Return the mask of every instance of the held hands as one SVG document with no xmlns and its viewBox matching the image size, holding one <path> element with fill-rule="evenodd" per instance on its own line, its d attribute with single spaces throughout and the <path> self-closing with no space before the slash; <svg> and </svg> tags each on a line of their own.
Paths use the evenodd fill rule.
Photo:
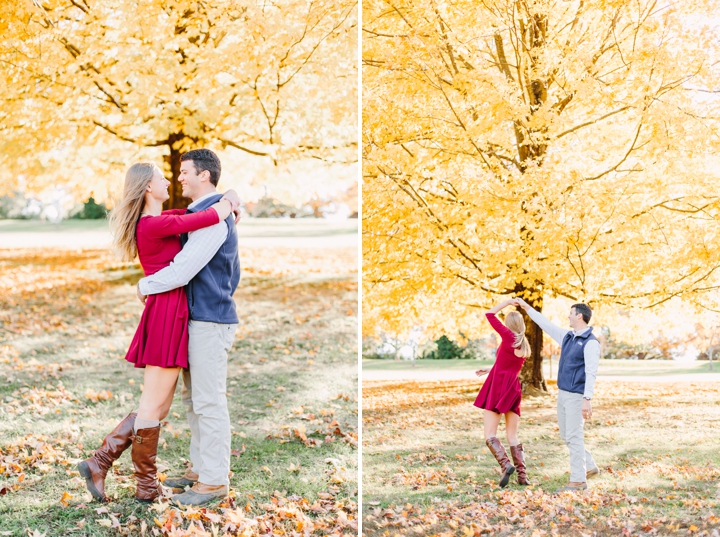
<svg viewBox="0 0 720 537">
<path fill-rule="evenodd" d="M 521 307 L 525 310 L 526 310 L 530 307 L 525 300 L 519 297 L 515 297 L 510 301 L 512 302 L 514 306 Z"/>
<path fill-rule="evenodd" d="M 511 298 L 504 301 L 490 309 L 489 312 L 495 314 L 509 306 L 522 306 L 518 301 L 520 299 L 515 298 Z"/>
<path fill-rule="evenodd" d="M 591 401 L 583 398 L 582 403 L 582 413 L 583 419 L 588 420 L 592 418 L 592 410 Z"/>
<path fill-rule="evenodd" d="M 516 298 L 512 298 L 507 300 L 500 304 L 499 308 L 502 309 L 509 306 L 520 307 L 521 305 L 520 301 L 521 299 Z"/>
</svg>

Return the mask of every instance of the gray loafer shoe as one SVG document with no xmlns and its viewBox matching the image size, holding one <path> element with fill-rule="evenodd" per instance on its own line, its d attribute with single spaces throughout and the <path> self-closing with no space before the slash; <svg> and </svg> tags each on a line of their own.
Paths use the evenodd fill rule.
<svg viewBox="0 0 720 537">
<path fill-rule="evenodd" d="M 228 496 L 228 486 L 217 487 L 219 488 L 205 492 L 203 491 L 208 487 L 203 485 L 198 488 L 197 483 L 194 487 L 180 494 L 178 494 L 172 497 L 173 502 L 181 506 L 202 506 L 218 500 L 222 500 Z"/>
<path fill-rule="evenodd" d="M 580 485 L 572 486 L 568 485 L 559 489 L 558 488 L 555 492 L 557 493 L 567 491 L 572 491 L 587 490 L 587 485 L 588 484 L 584 483 Z"/>
<path fill-rule="evenodd" d="M 595 468 L 595 469 L 588 470 L 586 473 L 586 478 L 590 478 L 598 476 L 600 474 L 600 470 L 599 468 Z"/>
<path fill-rule="evenodd" d="M 180 491 L 185 490 L 186 487 L 190 487 L 194 486 L 198 479 L 193 480 L 186 477 L 187 476 L 182 476 L 177 478 L 166 478 L 162 485 L 169 487 L 173 489 L 177 489 Z"/>
</svg>

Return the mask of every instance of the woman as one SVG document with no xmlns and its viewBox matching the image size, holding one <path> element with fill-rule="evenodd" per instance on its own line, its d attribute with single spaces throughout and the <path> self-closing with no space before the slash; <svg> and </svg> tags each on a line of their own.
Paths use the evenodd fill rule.
<svg viewBox="0 0 720 537">
<path fill-rule="evenodd" d="M 525 325 L 522 315 L 514 310 L 506 315 L 504 324 L 496 317 L 497 313 L 507 306 L 519 304 L 514 300 L 506 300 L 485 313 L 487 320 L 502 339 L 497 351 L 496 360 L 474 403 L 476 407 L 484 409 L 484 431 L 486 444 L 500 465 L 503 472 L 499 485 L 504 488 L 508 483 L 510 475 L 517 469 L 517 477 L 519 485 L 528 485 L 522 445 L 518 441 L 517 435 L 520 419 L 521 388 L 518 376 L 526 358 L 530 356 L 530 347 L 525 335 Z M 506 432 L 514 465 L 510 463 L 503 445 L 496 436 L 502 414 L 505 416 Z M 489 373 L 485 368 L 475 372 L 479 377 Z"/>
<path fill-rule="evenodd" d="M 185 291 L 182 287 L 163 293 L 149 296 L 138 327 L 125 359 L 144 370 L 144 389 L 141 396 L 139 407 L 118 424 L 91 458 L 79 463 L 78 468 L 92 496 L 99 501 L 108 502 L 104 489 L 105 476 L 115 460 L 132 444 L 131 455 L 137 482 L 136 499 L 150 503 L 162 493 L 157 478 L 156 457 L 161 421 L 168 415 L 180 369 L 188 367 L 188 307 Z M 188 214 L 184 210 L 162 211 L 162 203 L 169 198 L 168 191 L 169 181 L 164 178 L 159 168 L 151 163 L 139 163 L 130 167 L 126 175 L 123 198 L 113 210 L 109 218 L 116 249 L 128 262 L 138 256 L 146 276 L 154 273 L 167 266 L 182 249 L 179 235 L 213 225 L 225 220 L 238 205 L 239 200 L 233 191 L 229 191 L 220 201 L 204 211 Z"/>
</svg>

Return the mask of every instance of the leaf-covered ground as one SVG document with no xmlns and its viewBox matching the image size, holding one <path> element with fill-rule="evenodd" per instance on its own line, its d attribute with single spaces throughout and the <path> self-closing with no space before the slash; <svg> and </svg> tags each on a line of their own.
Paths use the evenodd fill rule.
<svg viewBox="0 0 720 537">
<path fill-rule="evenodd" d="M 106 488 L 113 501 L 105 506 L 92 501 L 74 465 L 89 456 L 116 423 L 137 406 L 142 388 L 142 372 L 123 360 L 143 306 L 135 298 L 135 283 L 142 274 L 137 264 L 120 264 L 102 250 L 0 250 L 0 535 L 58 536 L 161 535 L 351 535 L 357 533 L 357 257 L 355 248 L 315 249 L 272 248 L 241 250 L 244 277 L 235 296 L 241 321 L 229 360 L 228 396 L 232 426 L 231 499 L 207 509 L 179 509 L 164 501 L 148 506 L 135 502 L 130 454 L 126 451 L 110 472 Z M 158 459 L 163 476 L 182 474 L 188 456 L 189 432 L 178 388 L 171 412 L 162 430 Z"/>
<path fill-rule="evenodd" d="M 369 537 L 384 535 L 461 535 L 526 536 L 563 535 L 585 536 L 646 535 L 720 535 L 720 448 L 720 384 L 714 382 L 680 383 L 598 381 L 594 402 L 594 418 L 586 424 L 586 443 L 603 473 L 590 481 L 588 492 L 553 494 L 556 489 L 566 484 L 569 477 L 569 455 L 559 436 L 555 409 L 556 389 L 551 385 L 551 396 L 523 400 L 520 434 L 532 487 L 520 487 L 513 476 L 507 489 L 498 488 L 499 468 L 483 442 L 482 411 L 472 405 L 481 384 L 476 381 L 440 382 L 363 382 L 363 534 Z M 502 427 L 498 435 L 507 446 Z"/>
</svg>

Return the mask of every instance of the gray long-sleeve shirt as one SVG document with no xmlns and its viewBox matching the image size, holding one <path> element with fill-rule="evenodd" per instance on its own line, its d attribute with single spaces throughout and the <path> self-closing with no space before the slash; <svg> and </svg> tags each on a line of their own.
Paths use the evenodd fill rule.
<svg viewBox="0 0 720 537">
<path fill-rule="evenodd" d="M 596 340 L 590 340 L 584 347 L 584 351 L 585 373 L 586 377 L 585 386 L 583 397 L 588 398 L 592 398 L 599 365 L 600 353 L 600 343 Z M 541 313 L 529 307 L 526 311 L 531 319 L 560 346 L 562 346 L 562 342 L 565 337 L 570 331 L 554 324 Z M 573 336 L 576 337 L 585 333 L 589 327 L 579 331 L 573 331 Z"/>
</svg>

